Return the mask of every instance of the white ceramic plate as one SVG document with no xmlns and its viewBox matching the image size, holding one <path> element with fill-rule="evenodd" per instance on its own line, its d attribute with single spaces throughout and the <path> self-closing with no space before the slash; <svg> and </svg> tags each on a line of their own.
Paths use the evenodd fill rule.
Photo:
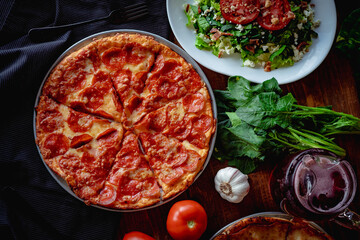
<svg viewBox="0 0 360 240">
<path fill-rule="evenodd" d="M 204 50 L 200 50 L 195 47 L 195 33 L 193 28 L 186 26 L 187 18 L 184 12 L 184 4 L 188 3 L 193 4 L 194 0 L 167 0 L 167 13 L 171 28 L 177 40 L 187 53 L 199 63 L 205 67 L 216 72 L 229 76 L 238 75 L 242 76 L 253 82 L 260 83 L 275 76 L 280 85 L 296 81 L 306 76 L 316 69 L 320 65 L 327 55 L 331 48 L 335 36 L 337 19 L 336 18 L 336 10 L 334 0 L 311 0 L 315 5 L 315 20 L 321 20 L 320 26 L 315 30 L 318 34 L 318 38 L 313 39 L 313 44 L 310 49 L 300 61 L 295 63 L 293 66 L 276 69 L 266 73 L 262 68 L 257 68 L 243 67 L 240 55 L 226 56 L 218 58 L 209 51 Z"/>
</svg>

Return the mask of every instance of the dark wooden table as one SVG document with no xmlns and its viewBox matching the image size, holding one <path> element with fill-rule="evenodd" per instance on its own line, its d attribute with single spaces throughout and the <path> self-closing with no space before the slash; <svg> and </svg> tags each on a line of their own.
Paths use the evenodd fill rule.
<svg viewBox="0 0 360 240">
<path fill-rule="evenodd" d="M 123 213 L 119 225 L 119 240 L 128 231 L 141 231 L 150 235 L 157 239 L 171 239 L 166 229 L 166 220 L 170 207 L 179 200 L 191 199 L 200 203 L 205 209 L 208 215 L 208 227 L 201 239 L 208 239 L 224 226 L 242 217 L 259 212 L 270 211 L 280 211 L 279 207 L 273 201 L 268 188 L 268 183 L 270 172 L 273 167 L 270 163 L 263 164 L 254 172 L 249 175 L 249 180 L 251 187 L 250 192 L 240 204 L 234 204 L 223 200 L 214 188 L 214 178 L 218 170 L 228 165 L 212 158 L 203 173 L 198 179 L 188 190 L 172 201 L 159 207 L 153 209 L 131 213 Z M 350 62 L 337 51 L 334 46 L 324 61 L 316 70 L 306 77 L 292 84 L 281 85 L 284 93 L 291 92 L 297 100 L 300 105 L 317 106 L 332 105 L 334 110 L 348 113 L 360 118 L 360 108 L 359 95 Z M 343 136 L 336 139 L 340 146 L 344 147 L 348 154 L 347 159 L 352 165 L 360 179 L 360 136 Z M 360 239 L 360 233 L 339 226 L 332 222 L 323 222 L 319 224 L 331 235 L 336 239 Z M 337 33 L 343 20 L 352 10 L 360 7 L 360 1 L 355 2 L 335 0 L 338 21 L 337 28 Z M 202 67 L 213 89 L 225 89 L 228 77 Z M 351 208 L 356 212 L 360 212 L 359 189 Z M 178 44 L 172 35 L 171 40 Z"/>
</svg>

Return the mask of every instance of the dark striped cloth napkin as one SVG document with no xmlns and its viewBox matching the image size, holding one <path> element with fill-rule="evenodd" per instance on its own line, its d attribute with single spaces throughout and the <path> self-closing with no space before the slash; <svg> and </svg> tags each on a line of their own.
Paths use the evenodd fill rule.
<svg viewBox="0 0 360 240">
<path fill-rule="evenodd" d="M 30 28 L 66 24 L 106 16 L 111 10 L 136 3 L 142 1 L 126 0 L 83 0 L 79 1 L 67 0 L 8 0 L 0 2 L 0 102 L 1 106 L 0 121 L 0 197 L 0 239 L 103 239 L 115 239 L 117 234 L 117 227 L 121 214 L 89 207 L 66 192 L 52 177 L 46 169 L 37 151 L 34 139 L 33 128 L 33 114 L 35 99 L 41 83 L 48 70 L 62 52 L 76 42 L 86 37 L 99 32 L 115 29 L 135 29 L 149 32 L 168 38 L 170 29 L 166 13 L 166 5 L 164 0 L 148 0 L 149 13 L 146 17 L 130 22 L 118 25 L 114 25 L 104 21 L 78 27 L 60 34 L 48 41 L 32 42 L 27 35 Z"/>
</svg>

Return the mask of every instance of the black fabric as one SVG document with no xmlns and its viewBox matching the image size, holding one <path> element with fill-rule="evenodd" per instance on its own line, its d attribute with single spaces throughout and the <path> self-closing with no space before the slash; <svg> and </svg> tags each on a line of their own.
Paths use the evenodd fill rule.
<svg viewBox="0 0 360 240">
<path fill-rule="evenodd" d="M 121 213 L 107 211 L 86 205 L 69 194 L 55 181 L 46 169 L 36 148 L 33 130 L 34 105 L 37 93 L 45 75 L 51 66 L 63 51 L 79 40 L 95 33 L 115 29 L 137 29 L 157 34 L 168 39 L 169 27 L 166 12 L 166 5 L 164 0 L 153 0 L 148 2 L 149 14 L 144 18 L 127 23 L 116 25 L 103 21 L 75 28 L 60 34 L 47 41 L 32 42 L 27 35 L 30 28 L 48 26 L 59 25 L 106 16 L 111 10 L 136 3 L 141 1 L 127 0 L 102 1 L 94 0 L 31 0 L 8 0 L 0 2 L 0 102 L 1 106 L 0 121 L 0 182 L 1 186 L 0 217 L 0 239 L 115 239 L 119 230 L 118 225 Z"/>
</svg>

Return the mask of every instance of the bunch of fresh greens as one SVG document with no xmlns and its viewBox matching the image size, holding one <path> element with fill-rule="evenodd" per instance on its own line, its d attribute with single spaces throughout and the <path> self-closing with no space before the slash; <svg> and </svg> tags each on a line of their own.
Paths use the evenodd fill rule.
<svg viewBox="0 0 360 240">
<path fill-rule="evenodd" d="M 219 0 L 199 0 L 196 5 L 186 5 L 185 9 L 185 13 L 188 19 L 187 26 L 191 26 L 195 28 L 196 34 L 195 46 L 200 49 L 210 50 L 215 55 L 220 57 L 224 54 L 240 53 L 243 63 L 251 63 L 260 65 L 270 60 L 272 69 L 292 65 L 297 61 L 301 59 L 301 54 L 305 53 L 312 43 L 312 38 L 317 37 L 317 33 L 313 30 L 316 26 L 312 10 L 310 6 L 310 0 L 303 1 L 297 0 L 289 1 L 293 13 L 297 17 L 289 23 L 285 28 L 275 31 L 269 31 L 260 27 L 255 21 L 242 25 L 232 23 L 224 19 L 221 14 Z M 220 38 L 216 39 L 212 38 L 214 33 L 213 29 L 216 29 L 222 33 Z M 308 4 L 305 10 L 303 6 L 306 1 Z"/>
<path fill-rule="evenodd" d="M 360 52 L 360 9 L 355 9 L 350 15 L 346 17 L 342 25 L 336 40 L 336 48 L 343 52 L 345 55 L 351 59 L 358 59 L 358 55 Z"/>
<path fill-rule="evenodd" d="M 349 58 L 354 68 L 354 72 L 356 79 L 360 80 L 360 72 L 358 69 L 360 62 L 359 54 L 360 56 L 360 9 L 356 9 L 350 13 L 350 15 L 346 17 L 342 25 L 336 40 L 336 48 L 340 50 L 347 58 Z"/>
<path fill-rule="evenodd" d="M 259 162 L 264 161 L 266 157 L 279 157 L 292 152 L 313 148 L 320 148 L 329 150 L 340 156 L 345 156 L 346 152 L 333 141 L 333 135 L 340 134 L 360 134 L 360 119 L 348 114 L 334 111 L 329 107 L 311 107 L 298 105 L 291 93 L 281 96 L 282 91 L 274 77 L 260 84 L 253 85 L 245 78 L 238 76 L 229 77 L 227 90 L 216 90 L 215 94 L 218 111 L 218 135 L 214 155 L 220 160 L 227 160 L 229 165 L 235 166 L 245 173 L 249 173 L 256 169 Z"/>
</svg>

